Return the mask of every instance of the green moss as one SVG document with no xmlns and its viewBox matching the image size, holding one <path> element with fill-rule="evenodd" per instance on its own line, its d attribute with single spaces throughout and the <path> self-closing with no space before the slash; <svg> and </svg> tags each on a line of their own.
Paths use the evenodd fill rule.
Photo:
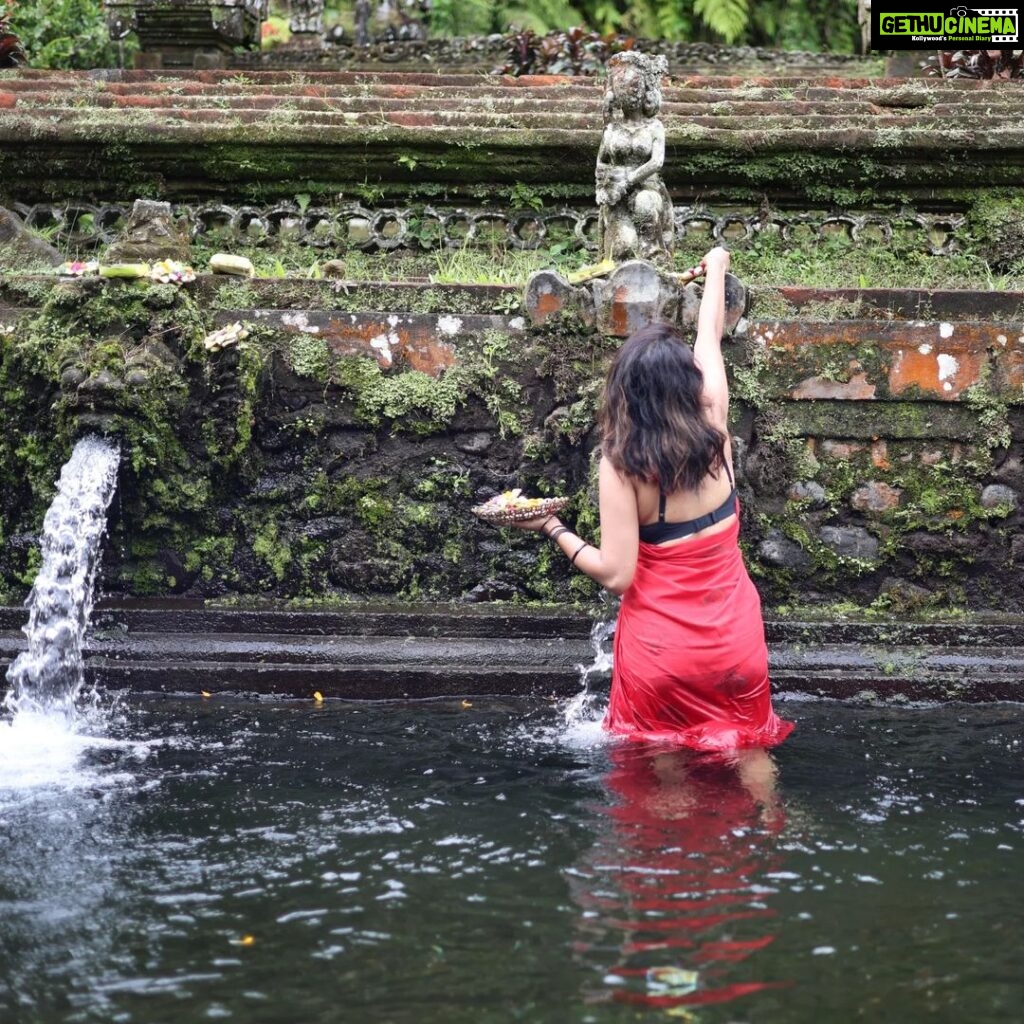
<svg viewBox="0 0 1024 1024">
<path fill-rule="evenodd" d="M 987 260 L 998 273 L 1024 274 L 1024 198 L 1018 188 L 1008 189 L 989 189 L 978 194 L 973 201 L 967 215 L 970 238 L 983 258 Z"/>
<path fill-rule="evenodd" d="M 215 308 L 231 310 L 251 309 L 259 306 L 259 296 L 252 286 L 245 281 L 239 280 L 232 280 L 219 286 L 216 290 L 213 300 Z"/>
<path fill-rule="evenodd" d="M 315 335 L 300 332 L 289 340 L 287 355 L 289 364 L 296 374 L 325 383 L 329 378 L 330 353 L 326 339 Z"/>
<path fill-rule="evenodd" d="M 208 582 L 225 575 L 235 553 L 236 543 L 234 536 L 212 536 L 197 538 L 185 552 L 184 567 L 189 573 L 199 573 L 203 580 Z"/>
<path fill-rule="evenodd" d="M 252 552 L 265 563 L 272 573 L 274 578 L 279 582 L 283 580 L 292 559 L 291 546 L 280 539 L 277 522 L 272 521 L 266 521 L 256 531 L 252 541 Z"/>
<path fill-rule="evenodd" d="M 395 428 L 423 434 L 435 433 L 452 420 L 457 410 L 467 397 L 469 381 L 466 371 L 457 367 L 445 370 L 436 378 L 416 369 L 387 375 L 377 364 L 363 357 L 342 358 L 335 370 L 337 380 L 355 399 L 357 417 L 363 422 L 375 426 L 388 419 Z"/>
</svg>

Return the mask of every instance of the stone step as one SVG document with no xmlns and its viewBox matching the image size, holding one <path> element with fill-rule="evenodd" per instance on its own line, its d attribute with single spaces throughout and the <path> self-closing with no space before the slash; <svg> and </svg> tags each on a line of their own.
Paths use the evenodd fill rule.
<svg viewBox="0 0 1024 1024">
<path fill-rule="evenodd" d="M 598 82 L 553 76 L 519 78 L 473 75 L 234 72 L 16 72 L 0 78 L 0 203 L 95 197 L 98 181 L 113 195 L 157 194 L 168 199 L 236 196 L 357 195 L 362 184 L 378 182 L 389 197 L 480 199 L 482 189 L 504 194 L 517 183 L 556 189 L 566 203 L 591 199 L 602 96 Z M 866 175 L 881 205 L 920 201 L 969 203 L 969 190 L 1020 186 L 1024 132 L 1024 97 L 1014 82 L 837 79 L 694 77 L 677 79 L 665 88 L 666 185 L 706 198 L 764 195 L 772 201 L 820 202 L 829 191 L 862 188 Z"/>
<path fill-rule="evenodd" d="M 32 108 L 59 111 L 105 108 L 148 108 L 164 111 L 215 108 L 230 110 L 269 110 L 280 107 L 290 111 L 368 113 L 420 111 L 474 114 L 585 116 L 600 122 L 602 97 L 597 88 L 568 95 L 541 90 L 519 93 L 483 87 L 457 90 L 422 87 L 381 87 L 356 90 L 340 86 L 313 87 L 204 85 L 185 88 L 156 83 L 109 87 L 82 96 L 67 84 L 12 80 L 3 83 L 3 91 L 12 98 L 10 109 Z M 812 98 L 781 98 L 775 95 L 752 99 L 741 93 L 670 90 L 662 106 L 662 120 L 749 118 L 832 118 L 868 117 L 881 124 L 897 125 L 913 120 L 916 112 L 928 117 L 965 116 L 982 101 L 978 94 L 964 93 L 942 96 L 922 107 L 907 108 L 879 105 L 870 89 L 856 94 L 839 90 L 834 95 Z M 1006 92 L 984 102 L 986 119 L 1009 118 L 1020 111 L 1020 98 Z"/>
<path fill-rule="evenodd" d="M 308 697 L 318 690 L 323 696 L 356 699 L 420 698 L 484 694 L 569 695 L 579 690 L 582 667 L 593 663 L 588 620 L 575 614 L 540 619 L 544 630 L 558 624 L 569 629 L 565 636 L 523 637 L 500 632 L 509 617 L 470 611 L 467 617 L 444 612 L 434 626 L 460 629 L 459 635 L 445 637 L 352 631 L 389 629 L 399 624 L 373 614 L 299 613 L 290 624 L 343 627 L 337 634 L 245 632 L 255 624 L 251 615 L 275 616 L 283 613 L 169 612 L 123 612 L 115 629 L 98 622 L 86 646 L 87 675 L 100 686 L 137 692 L 199 692 Z M 1019 620 L 990 623 L 892 624 L 768 621 L 772 683 L 777 692 L 833 698 L 876 696 L 920 700 L 1021 700 L 1024 696 L 1024 627 Z M 13 614 L 7 609 L 0 635 L 0 668 L 24 648 L 24 638 L 9 628 Z M 464 635 L 466 617 L 480 626 L 489 619 L 488 636 Z M 536 618 L 519 615 L 520 626 Z"/>
<path fill-rule="evenodd" d="M 748 328 L 749 339 L 764 352 L 773 372 L 769 393 L 776 397 L 857 401 L 927 399 L 941 402 L 970 401 L 969 389 L 985 381 L 991 392 L 1014 404 L 1024 403 L 1024 318 L 1007 322 L 947 321 L 892 321 L 837 319 L 826 328 L 815 322 L 758 320 L 755 316 Z M 823 370 L 824 348 L 835 354 L 835 365 Z"/>
<path fill-rule="evenodd" d="M 545 111 L 445 109 L 436 106 L 408 110 L 380 107 L 362 111 L 299 107 L 268 101 L 264 103 L 212 104 L 191 107 L 150 103 L 131 106 L 131 111 L 156 120 L 163 135 L 177 123 L 229 128 L 261 124 L 275 134 L 287 127 L 292 135 L 325 128 L 348 132 L 357 128 L 392 128 L 426 131 L 459 128 L 547 133 L 582 133 L 599 136 L 602 122 L 597 110 Z M 756 133 L 781 132 L 786 140 L 817 138 L 819 133 L 842 131 L 849 140 L 866 141 L 867 134 L 895 130 L 907 144 L 934 149 L 934 116 L 913 117 L 863 114 L 844 116 L 840 122 L 836 113 L 818 112 L 796 116 L 768 111 L 759 116 L 726 114 L 679 116 L 671 114 L 663 115 L 667 143 L 726 141 L 732 132 L 751 139 Z M 960 126 L 959 137 L 945 133 L 946 144 L 977 138 L 979 132 L 1000 133 L 1006 143 L 1015 146 L 1024 136 L 1020 109 L 1008 109 L 1004 114 L 987 114 L 983 126 Z M 39 115 L 57 111 L 61 136 L 75 126 L 89 135 L 105 117 L 122 118 L 126 110 L 115 105 L 103 104 L 90 108 L 38 107 Z M 884 135 L 878 145 L 883 148 L 892 145 Z"/>
<path fill-rule="evenodd" d="M 781 297 L 789 308 L 786 318 L 806 318 L 814 320 L 829 318 L 841 310 L 856 311 L 856 317 L 911 321 L 1024 321 L 1024 291 L 982 291 L 971 289 L 859 288 L 826 288 L 795 286 L 786 286 L 776 289 L 760 288 L 752 293 L 751 313 L 756 316 L 758 302 L 764 305 L 774 296 Z"/>
<path fill-rule="evenodd" d="M 555 105 L 564 110 L 600 110 L 603 98 L 600 84 L 593 80 L 553 79 L 542 85 L 523 85 L 524 79 L 460 76 L 454 80 L 441 76 L 390 75 L 383 82 L 314 73 L 304 80 L 281 81 L 264 74 L 208 81 L 198 74 L 183 78 L 148 78 L 125 81 L 97 81 L 87 72 L 53 73 L 52 77 L 38 77 L 22 71 L 0 80 L 0 91 L 16 105 L 74 108 L 114 105 L 175 104 L 188 107 L 209 102 L 228 105 L 281 103 L 313 107 L 343 101 L 357 111 L 386 104 L 389 109 L 455 108 L 459 106 L 534 109 Z M 1020 108 L 1019 90 L 1010 83 L 979 83 L 962 80 L 917 83 L 891 89 L 872 81 L 831 88 L 805 84 L 787 88 L 784 81 L 772 80 L 769 87 L 734 86 L 716 79 L 696 79 L 683 86 L 668 84 L 663 89 L 663 114 L 698 115 L 709 111 L 748 115 L 773 110 L 779 115 L 815 112 L 898 114 L 906 118 L 917 112 L 931 114 L 964 113 L 966 107 L 988 112 Z"/>
<path fill-rule="evenodd" d="M 321 160 L 353 147 L 408 151 L 399 147 L 485 149 L 492 154 L 505 149 L 516 152 L 520 159 L 540 159 L 551 172 L 553 153 L 588 155 L 587 180 L 593 177 L 592 159 L 599 122 L 596 118 L 581 124 L 578 113 L 546 116 L 542 125 L 530 117 L 510 118 L 437 113 L 428 115 L 393 113 L 376 114 L 314 113 L 304 116 L 280 107 L 269 121 L 264 111 L 208 109 L 186 110 L 175 107 L 148 109 L 63 108 L 56 118 L 47 110 L 14 112 L 0 120 L 0 142 L 24 142 L 27 133 L 34 146 L 109 143 L 114 132 L 152 161 L 161 147 L 189 142 L 193 147 L 233 142 L 251 144 L 253 127 L 261 129 L 266 144 L 321 146 Z M 708 125 L 666 121 L 666 143 L 670 151 L 716 150 L 743 155 L 764 144 L 766 129 L 778 133 L 772 140 L 775 157 L 808 150 L 886 151 L 898 145 L 903 166 L 915 163 L 914 152 L 931 159 L 955 146 L 978 147 L 978 163 L 986 163 L 986 151 L 1002 170 L 997 185 L 1017 181 L 1020 168 L 1005 155 L 1024 149 L 1024 119 L 1018 116 L 999 123 L 948 124 L 937 132 L 934 118 L 921 116 L 920 123 L 905 119 L 890 123 L 876 119 L 855 124 L 822 117 L 816 125 L 784 116 L 761 125 L 742 118 L 733 123 L 719 119 Z M 485 134 L 475 139 L 464 134 L 471 128 Z M 417 149 L 416 162 L 426 162 L 422 149 Z M 893 137 L 879 133 L 898 131 Z"/>
<path fill-rule="evenodd" d="M 963 325 L 962 338 L 972 337 L 983 346 L 1016 349 L 1024 329 L 1024 291 L 1000 291 L 964 289 L 772 287 L 751 287 L 749 321 L 760 333 L 779 324 L 782 332 L 771 339 L 777 348 L 795 348 L 829 335 L 821 324 L 851 324 L 850 342 L 872 344 L 872 338 L 919 345 L 924 341 L 919 332 L 937 331 L 942 342 L 943 324 L 955 324 L 951 339 Z M 452 285 L 427 282 L 379 282 L 253 278 L 243 282 L 263 311 L 284 310 L 323 318 L 333 310 L 343 311 L 351 321 L 353 307 L 361 310 L 356 319 L 376 318 L 413 313 L 436 320 L 440 315 L 493 317 L 496 304 L 507 305 L 510 298 L 522 295 L 522 285 Z M 24 290 L 0 280 L 0 307 L 8 314 L 27 313 L 37 302 L 27 303 Z M 231 277 L 200 272 L 191 288 L 212 304 L 223 286 L 239 283 Z M 20 280 L 40 302 L 48 290 L 58 286 L 58 279 L 46 276 L 26 276 Z M 437 312 L 422 312 L 427 300 L 438 303 Z M 493 326 L 489 321 L 481 320 L 478 327 Z"/>
<path fill-rule="evenodd" d="M 496 89 L 520 92 L 553 88 L 586 92 L 601 88 L 596 77 L 553 75 L 488 75 L 426 71 L 359 70 L 355 71 L 260 71 L 162 69 L 157 71 L 129 69 L 102 69 L 84 72 L 67 70 L 23 68 L 11 80 L 65 84 L 89 80 L 97 87 L 126 88 L 147 86 L 176 89 L 277 87 L 290 90 L 318 87 L 389 87 L 393 88 Z M 855 76 L 821 79 L 783 73 L 755 76 L 702 74 L 669 76 L 662 89 L 667 97 L 677 90 L 742 92 L 753 98 L 815 97 L 869 90 L 884 103 L 920 103 L 920 97 L 939 92 L 982 93 L 987 96 L 1019 89 L 1009 80 L 982 81 L 965 78 L 928 78 L 916 79 Z"/>
</svg>

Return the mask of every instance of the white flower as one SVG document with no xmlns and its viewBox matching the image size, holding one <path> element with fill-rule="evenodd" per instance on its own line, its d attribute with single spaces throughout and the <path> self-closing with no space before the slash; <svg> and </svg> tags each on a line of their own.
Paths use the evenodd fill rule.
<svg viewBox="0 0 1024 1024">
<path fill-rule="evenodd" d="M 150 272 L 150 278 L 160 283 L 173 283 L 180 284 L 194 281 L 196 276 L 194 270 L 189 266 L 178 261 L 165 259 L 155 263 Z"/>
<path fill-rule="evenodd" d="M 205 337 L 204 346 L 208 351 L 215 352 L 237 345 L 241 340 L 248 336 L 248 331 L 239 321 L 212 332 Z"/>
</svg>

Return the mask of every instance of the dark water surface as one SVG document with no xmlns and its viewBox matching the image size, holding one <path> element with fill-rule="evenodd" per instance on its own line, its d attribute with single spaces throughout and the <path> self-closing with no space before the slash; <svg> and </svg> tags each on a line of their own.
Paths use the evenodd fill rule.
<svg viewBox="0 0 1024 1024">
<path fill-rule="evenodd" d="M 1024 1019 L 1024 705 L 883 709 L 825 703 L 782 703 L 798 730 L 775 754 L 779 780 L 774 797 L 762 762 L 723 763 L 658 749 L 594 743 L 594 729 L 565 730 L 558 706 L 488 701 L 382 705 L 223 702 L 156 700 L 129 710 L 104 742 L 45 754 L 36 769 L 0 756 L 0 1022 L 26 1022 L 373 1022 L 377 1024 L 654 1021 L 745 1022 L 1018 1022 Z"/>
</svg>

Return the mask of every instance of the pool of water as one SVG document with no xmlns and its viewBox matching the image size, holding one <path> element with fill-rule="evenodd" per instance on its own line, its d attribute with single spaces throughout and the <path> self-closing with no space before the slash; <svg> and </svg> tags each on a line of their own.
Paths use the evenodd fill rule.
<svg viewBox="0 0 1024 1024">
<path fill-rule="evenodd" d="M 210 700 L 154 700 L 121 711 L 99 736 L 60 740 L 0 723 L 0 1020 L 7 1022 L 339 1022 L 601 1022 L 673 1020 L 708 1022 L 932 1021 L 1017 1022 L 1022 1016 L 1024 796 L 1024 705 L 886 708 L 789 701 L 779 706 L 799 727 L 770 763 L 754 756 L 735 763 L 655 748 L 601 743 L 593 724 L 566 729 L 562 708 L 551 703 L 488 700 L 374 705 Z"/>
</svg>

